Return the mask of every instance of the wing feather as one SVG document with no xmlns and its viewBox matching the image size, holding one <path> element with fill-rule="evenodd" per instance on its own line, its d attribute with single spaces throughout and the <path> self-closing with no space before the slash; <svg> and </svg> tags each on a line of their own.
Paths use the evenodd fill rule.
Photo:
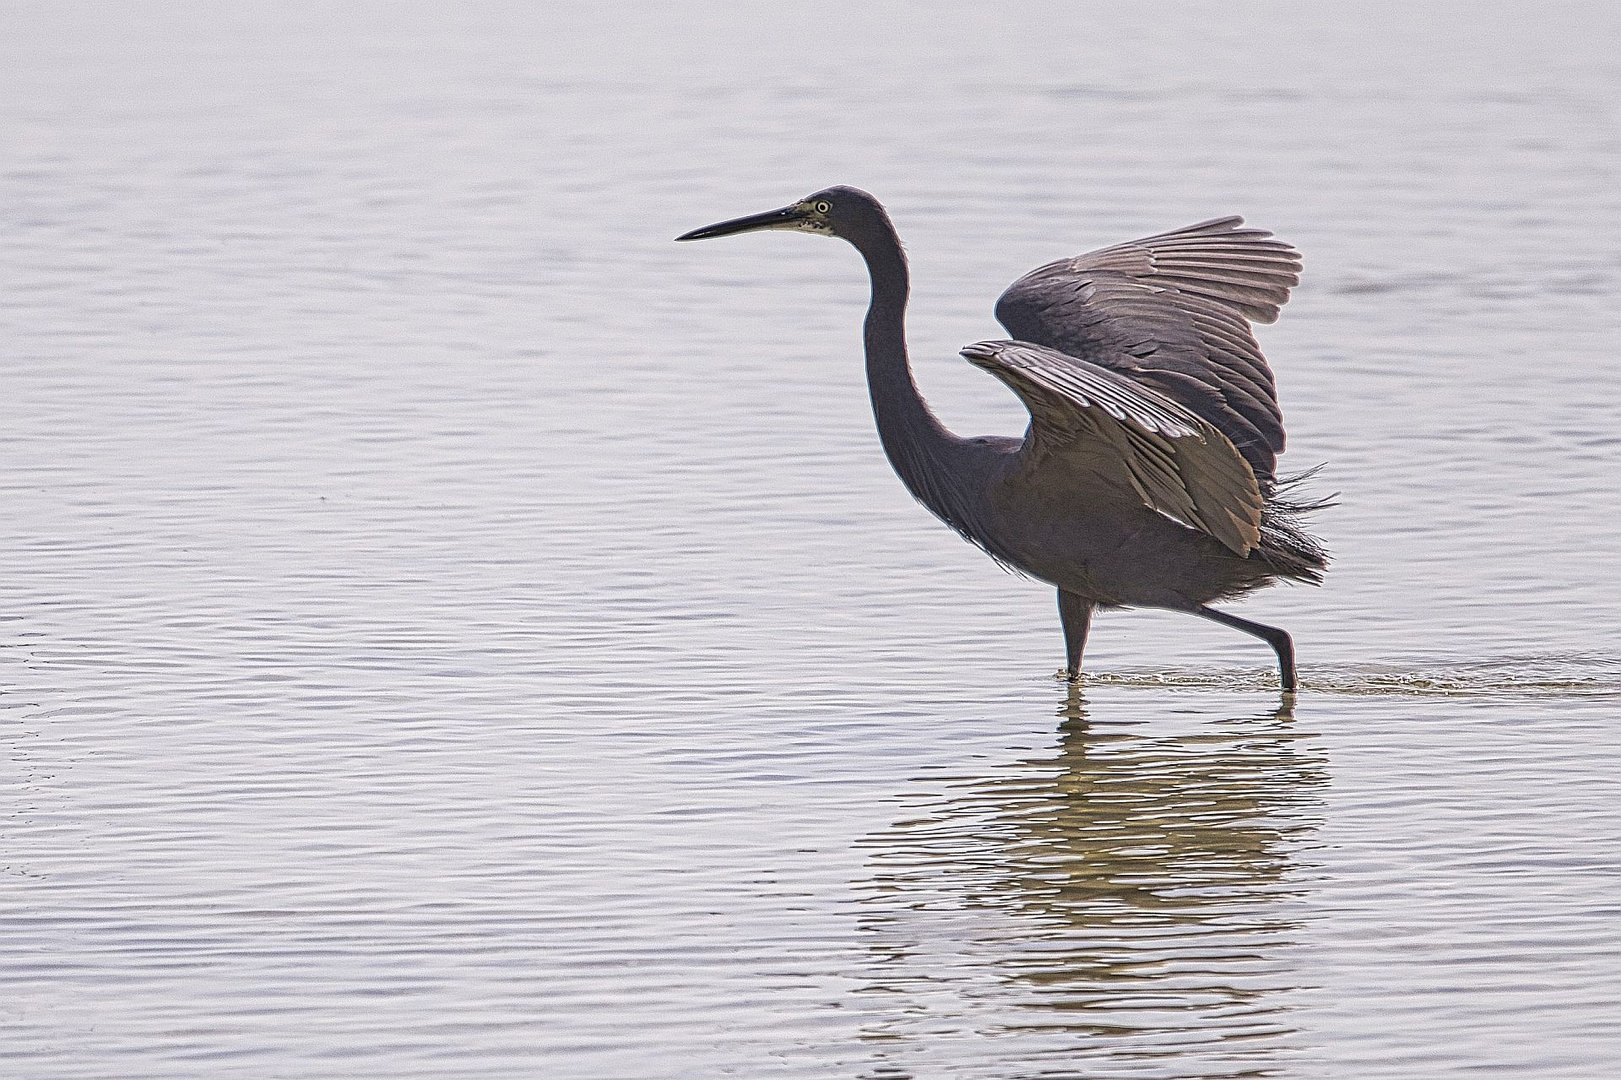
<svg viewBox="0 0 1621 1080">
<path fill-rule="evenodd" d="M 998 377 L 1021 397 L 1033 417 L 1022 453 L 1035 457 L 1063 453 L 1079 442 L 1093 450 L 1109 447 L 1122 477 L 1147 506 L 1212 536 L 1239 555 L 1245 555 L 1259 543 L 1262 496 L 1254 472 L 1234 444 L 1214 425 L 1171 397 L 1105 367 L 1031 342 L 991 341 L 967 346 L 961 354 Z"/>
<path fill-rule="evenodd" d="M 1048 347 L 1121 374 L 1172 399 L 1221 432 L 1243 455 L 1263 488 L 1270 489 L 1285 436 L 1272 373 L 1250 329 L 1250 323 L 1273 323 L 1300 277 L 1299 252 L 1262 229 L 1243 228 L 1243 218 L 1232 216 L 1207 221 L 1042 266 L 1015 282 L 997 302 L 996 316 L 1016 339 Z"/>
</svg>

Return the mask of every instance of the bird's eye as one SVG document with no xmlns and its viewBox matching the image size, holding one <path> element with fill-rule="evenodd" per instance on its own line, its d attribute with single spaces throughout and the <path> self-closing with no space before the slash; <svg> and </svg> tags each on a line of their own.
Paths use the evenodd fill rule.
<svg viewBox="0 0 1621 1080">
<path fill-rule="evenodd" d="M 828 214 L 831 210 L 831 203 L 825 200 L 819 200 L 814 204 L 813 209 L 820 214 Z"/>
</svg>

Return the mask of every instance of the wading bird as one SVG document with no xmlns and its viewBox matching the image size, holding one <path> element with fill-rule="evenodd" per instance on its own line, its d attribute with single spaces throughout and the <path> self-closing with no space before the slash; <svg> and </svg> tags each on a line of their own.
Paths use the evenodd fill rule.
<svg viewBox="0 0 1621 1080">
<path fill-rule="evenodd" d="M 1013 338 L 969 344 L 961 355 L 1005 382 L 1025 403 L 1032 417 L 1025 437 L 957 437 L 934 416 L 914 383 L 904 337 L 909 274 L 901 243 L 881 203 L 863 190 L 838 185 L 779 209 L 698 228 L 676 239 L 695 240 L 759 230 L 792 230 L 845 239 L 863 256 L 870 274 L 871 298 L 864 326 L 867 379 L 881 444 L 905 487 L 931 512 L 1003 565 L 1056 586 L 1070 680 L 1078 679 L 1093 609 L 1144 606 L 1186 612 L 1259 637 L 1277 653 L 1282 689 L 1292 693 L 1297 685 L 1292 640 L 1286 632 L 1208 607 L 1283 579 L 1319 583 L 1328 558 L 1319 542 L 1302 529 L 1302 516 L 1317 506 L 1282 498 L 1274 464 L 1285 438 L 1272 375 L 1248 323 L 1273 321 L 1298 279 L 1301 259 L 1293 248 L 1231 216 L 1043 265 L 1015 282 L 999 299 L 995 314 Z"/>
</svg>

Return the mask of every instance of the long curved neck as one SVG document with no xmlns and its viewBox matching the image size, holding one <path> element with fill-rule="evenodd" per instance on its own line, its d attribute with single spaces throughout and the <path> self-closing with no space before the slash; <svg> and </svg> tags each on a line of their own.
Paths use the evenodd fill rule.
<svg viewBox="0 0 1621 1080">
<path fill-rule="evenodd" d="M 887 457 L 909 491 L 939 516 L 954 524 L 957 513 L 950 498 L 949 463 L 960 440 L 944 428 L 923 400 L 911 372 L 905 340 L 905 313 L 909 290 L 909 276 L 905 256 L 887 219 L 881 227 L 853 242 L 865 260 L 871 277 L 872 295 L 864 326 L 867 380 L 878 431 Z"/>
</svg>

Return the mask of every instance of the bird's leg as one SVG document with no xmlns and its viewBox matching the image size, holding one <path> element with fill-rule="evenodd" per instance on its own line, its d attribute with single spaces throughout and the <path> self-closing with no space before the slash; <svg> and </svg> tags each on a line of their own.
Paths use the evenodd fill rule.
<svg viewBox="0 0 1621 1080">
<path fill-rule="evenodd" d="M 1289 634 L 1284 630 L 1240 618 L 1205 606 L 1196 609 L 1196 614 L 1221 624 L 1260 638 L 1272 646 L 1278 658 L 1282 691 L 1293 694 L 1297 688 L 1297 681 L 1292 640 Z"/>
<path fill-rule="evenodd" d="M 1081 659 L 1089 629 L 1094 603 L 1060 588 L 1057 593 L 1059 611 L 1066 644 L 1066 664 L 1065 677 L 1072 682 L 1079 681 L 1081 672 Z"/>
</svg>

